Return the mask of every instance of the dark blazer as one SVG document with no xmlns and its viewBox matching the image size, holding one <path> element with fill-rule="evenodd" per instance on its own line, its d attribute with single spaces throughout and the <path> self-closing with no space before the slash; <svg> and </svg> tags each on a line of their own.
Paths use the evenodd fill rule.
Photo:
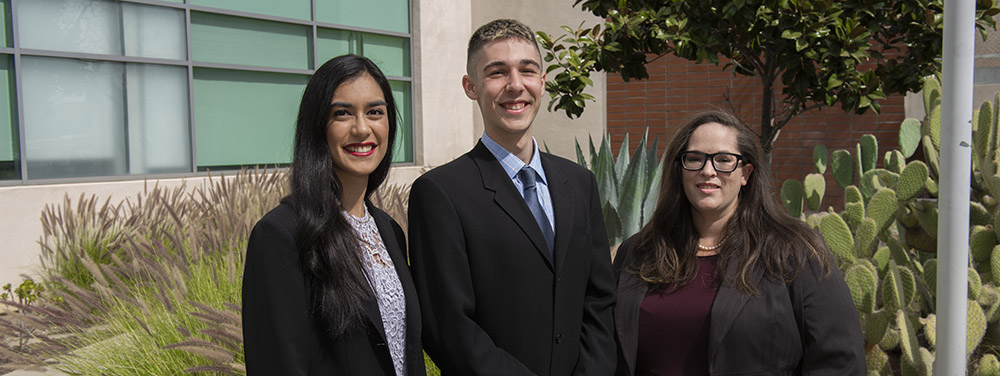
<svg viewBox="0 0 1000 376">
<path fill-rule="evenodd" d="M 263 217 L 255 226 L 250 236 L 247 248 L 242 296 L 243 306 L 243 327 L 247 375 L 396 375 L 388 348 L 377 302 L 372 302 L 364 307 L 367 318 L 363 330 L 337 337 L 331 337 L 310 318 L 310 285 L 304 278 L 295 241 L 298 218 L 290 205 L 281 204 Z M 404 254 L 404 236 L 400 226 L 385 213 L 366 202 L 369 211 L 373 217 L 402 284 L 406 301 L 406 358 L 408 375 L 425 375 L 421 343 L 421 330 L 419 306 Z"/>
<path fill-rule="evenodd" d="M 614 370 L 613 309 L 615 287 L 606 235 L 594 176 L 587 170 L 565 159 L 541 153 L 541 162 L 548 179 L 555 220 L 555 263 L 551 258 L 542 234 L 523 199 L 499 163 L 481 142 L 468 153 L 421 176 L 413 183 L 409 204 L 410 242 L 413 276 L 424 312 L 424 344 L 429 355 L 446 375 L 610 375 Z"/>
<path fill-rule="evenodd" d="M 811 259 L 808 266 L 788 285 L 765 277 L 762 269 L 757 269 L 754 278 L 760 295 L 752 297 L 725 283 L 719 288 L 711 309 L 708 347 L 709 369 L 711 375 L 817 375 L 846 376 L 866 374 L 866 365 L 860 321 L 847 286 L 836 267 L 824 278 L 818 263 Z M 634 236 L 622 244 L 615 258 L 615 270 L 618 277 L 618 303 L 615 310 L 619 363 L 616 375 L 632 375 L 636 364 L 638 317 L 639 306 L 647 291 L 647 286 L 636 277 L 621 271 L 628 254 L 634 250 Z"/>
</svg>

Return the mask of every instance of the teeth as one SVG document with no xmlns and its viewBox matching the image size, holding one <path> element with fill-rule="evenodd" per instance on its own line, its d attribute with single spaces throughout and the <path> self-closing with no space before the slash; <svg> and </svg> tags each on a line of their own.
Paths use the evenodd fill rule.
<svg viewBox="0 0 1000 376">
<path fill-rule="evenodd" d="M 517 103 L 505 105 L 505 108 L 513 110 L 518 110 L 523 108 L 527 105 L 526 104 L 522 102 L 519 102 Z"/>
<path fill-rule="evenodd" d="M 370 151 L 374 148 L 374 145 L 352 145 L 350 146 L 346 146 L 345 149 L 351 152 L 360 153 L 364 153 Z"/>
</svg>

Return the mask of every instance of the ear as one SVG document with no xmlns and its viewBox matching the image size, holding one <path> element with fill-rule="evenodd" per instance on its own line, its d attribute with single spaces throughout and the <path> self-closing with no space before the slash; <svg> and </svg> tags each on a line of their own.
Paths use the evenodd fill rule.
<svg viewBox="0 0 1000 376">
<path fill-rule="evenodd" d="M 745 186 L 748 182 L 750 176 L 754 170 L 754 165 L 750 164 L 745 164 L 743 167 L 743 172 L 741 180 L 741 186 Z"/>
<path fill-rule="evenodd" d="M 462 85 L 465 92 L 468 98 L 474 100 L 478 100 L 479 98 L 476 92 L 475 84 L 469 75 L 464 75 L 462 79 Z"/>
</svg>

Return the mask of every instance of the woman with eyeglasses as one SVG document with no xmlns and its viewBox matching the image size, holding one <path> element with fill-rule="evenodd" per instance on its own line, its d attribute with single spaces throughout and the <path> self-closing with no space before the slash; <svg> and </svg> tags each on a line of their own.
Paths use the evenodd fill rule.
<svg viewBox="0 0 1000 376">
<path fill-rule="evenodd" d="M 860 323 L 848 289 L 822 239 L 804 223 L 786 214 L 776 199 L 769 169 L 755 135 L 729 113 L 713 111 L 700 114 L 678 131 L 668 146 L 657 206 L 650 222 L 622 244 L 613 261 L 619 284 L 615 316 L 619 354 L 617 375 L 865 375 L 866 369 Z"/>
</svg>

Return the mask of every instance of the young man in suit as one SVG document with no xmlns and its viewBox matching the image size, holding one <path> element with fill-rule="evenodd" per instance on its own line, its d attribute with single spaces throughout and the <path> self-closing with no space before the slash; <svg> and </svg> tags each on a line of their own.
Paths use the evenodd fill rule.
<svg viewBox="0 0 1000 376">
<path fill-rule="evenodd" d="M 616 288 L 610 264 L 609 249 L 594 175 L 571 161 L 540 152 L 532 134 L 532 123 L 542 103 L 545 76 L 539 49 L 530 28 L 515 20 L 497 20 L 478 28 L 469 42 L 467 72 L 461 83 L 468 97 L 478 103 L 486 129 L 479 143 L 468 153 L 419 177 L 413 184 L 409 204 L 411 265 L 423 315 L 425 349 L 446 375 L 611 375 L 616 361 L 612 313 Z"/>
</svg>

